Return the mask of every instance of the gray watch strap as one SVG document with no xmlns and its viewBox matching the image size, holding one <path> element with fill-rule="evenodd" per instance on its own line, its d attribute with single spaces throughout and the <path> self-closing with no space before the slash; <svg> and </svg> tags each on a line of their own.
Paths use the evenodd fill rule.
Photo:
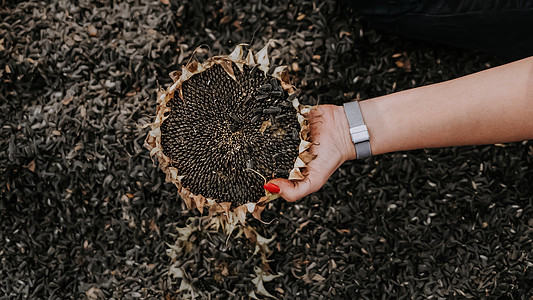
<svg viewBox="0 0 533 300">
<path fill-rule="evenodd" d="M 356 151 L 357 159 L 360 159 L 368 157 L 372 155 L 371 150 L 368 131 L 363 119 L 359 105 L 358 101 L 351 101 L 353 102 L 344 103 L 344 107 L 350 128 L 350 132 Z"/>
</svg>

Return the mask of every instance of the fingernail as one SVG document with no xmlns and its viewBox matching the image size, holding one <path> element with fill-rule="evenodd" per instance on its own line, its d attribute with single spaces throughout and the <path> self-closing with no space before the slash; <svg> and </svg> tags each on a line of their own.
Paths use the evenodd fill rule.
<svg viewBox="0 0 533 300">
<path fill-rule="evenodd" d="M 280 192 L 280 188 L 276 185 L 271 183 L 268 183 L 264 185 L 263 188 L 268 191 L 272 193 L 278 193 Z"/>
</svg>

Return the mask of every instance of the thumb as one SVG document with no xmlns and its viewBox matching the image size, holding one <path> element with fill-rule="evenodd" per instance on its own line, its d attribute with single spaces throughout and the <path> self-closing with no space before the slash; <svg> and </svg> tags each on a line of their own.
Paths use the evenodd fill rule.
<svg viewBox="0 0 533 300">
<path fill-rule="evenodd" d="M 320 189 L 325 182 L 320 182 L 320 180 L 312 181 L 310 176 L 308 176 L 302 180 L 295 181 L 284 179 L 277 178 L 270 181 L 265 185 L 265 189 L 270 191 L 276 193 L 276 187 L 279 188 L 279 192 L 277 192 L 281 197 L 290 202 L 293 202 L 302 198 Z"/>
</svg>

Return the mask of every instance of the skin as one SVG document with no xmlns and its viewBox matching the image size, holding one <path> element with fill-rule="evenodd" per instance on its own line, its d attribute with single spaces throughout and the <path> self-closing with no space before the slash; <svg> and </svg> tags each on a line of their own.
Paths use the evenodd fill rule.
<svg viewBox="0 0 533 300">
<path fill-rule="evenodd" d="M 533 56 L 522 60 L 449 81 L 396 93 L 360 102 L 361 111 L 370 135 L 370 142 L 373 155 L 391 152 L 428 148 L 501 143 L 533 139 Z M 308 164 L 308 176 L 302 181 L 293 181 L 282 179 L 274 179 L 269 181 L 280 188 L 279 195 L 288 201 L 295 201 L 320 189 L 336 169 L 345 161 L 355 159 L 356 155 L 349 133 L 349 125 L 342 106 L 320 105 L 309 116 L 311 130 L 312 152 L 318 157 Z"/>
</svg>

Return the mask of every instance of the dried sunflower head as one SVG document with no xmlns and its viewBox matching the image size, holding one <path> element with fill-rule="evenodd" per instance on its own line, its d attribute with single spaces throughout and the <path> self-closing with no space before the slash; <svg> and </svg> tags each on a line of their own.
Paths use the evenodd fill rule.
<svg viewBox="0 0 533 300">
<path fill-rule="evenodd" d="M 174 84 L 158 95 L 157 115 L 144 144 L 159 161 L 161 169 L 167 174 L 166 180 L 175 184 L 179 193 L 189 209 L 197 207 L 201 212 L 207 203 L 211 212 L 225 211 L 227 217 L 244 223 L 247 211 L 258 219 L 267 202 L 277 197 L 261 188 L 266 181 L 275 178 L 302 179 L 306 164 L 314 158 L 309 151 L 309 132 L 306 116 L 311 107 L 299 105 L 294 87 L 288 83 L 284 67 L 270 68 L 266 46 L 255 55 L 250 50 L 244 55 L 247 50 L 244 45 L 238 45 L 230 55 L 211 57 L 202 64 L 194 60 L 171 74 Z"/>
</svg>

